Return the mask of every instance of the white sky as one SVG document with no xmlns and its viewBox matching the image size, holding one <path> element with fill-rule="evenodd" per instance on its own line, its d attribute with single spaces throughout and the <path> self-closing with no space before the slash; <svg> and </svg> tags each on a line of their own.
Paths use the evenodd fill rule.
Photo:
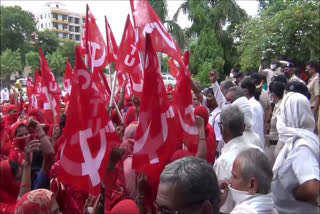
<svg viewBox="0 0 320 214">
<path fill-rule="evenodd" d="M 131 14 L 131 12 L 129 0 L 113 0 L 97 1 L 93 0 L 89 1 L 23 1 L 1 0 L 0 4 L 6 6 L 10 6 L 19 5 L 23 9 L 31 12 L 35 14 L 48 2 L 58 2 L 64 4 L 64 8 L 72 12 L 82 13 L 85 14 L 86 10 L 86 4 L 88 3 L 90 9 L 96 19 L 97 24 L 100 30 L 105 39 L 105 31 L 104 16 L 106 15 L 109 23 L 114 34 L 116 40 L 119 46 L 121 38 L 126 19 L 128 13 Z M 240 7 L 246 10 L 249 15 L 254 16 L 257 14 L 258 6 L 258 0 L 236 0 Z M 181 4 L 184 0 L 167 0 L 168 8 L 168 15 L 170 19 Z M 182 28 L 190 26 L 191 23 L 188 20 L 186 16 L 181 13 L 179 17 L 178 23 Z"/>
</svg>

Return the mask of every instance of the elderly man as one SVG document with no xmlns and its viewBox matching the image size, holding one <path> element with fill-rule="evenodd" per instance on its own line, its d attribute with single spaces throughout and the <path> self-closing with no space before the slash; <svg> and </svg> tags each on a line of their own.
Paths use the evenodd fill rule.
<svg viewBox="0 0 320 214">
<path fill-rule="evenodd" d="M 227 101 L 236 105 L 243 111 L 244 115 L 245 131 L 244 129 L 243 135 L 246 139 L 246 141 L 251 143 L 261 148 L 262 149 L 264 148 L 264 144 L 260 137 L 253 129 L 253 115 L 251 106 L 247 98 L 245 97 L 244 92 L 240 87 L 232 87 L 227 91 L 226 96 Z"/>
<path fill-rule="evenodd" d="M 230 180 L 230 186 L 225 182 L 221 182 L 220 186 L 224 191 L 221 197 L 221 204 L 223 204 L 228 195 L 229 200 L 232 198 L 235 203 L 235 207 L 234 207 L 231 212 L 233 214 L 252 213 L 265 213 L 272 214 L 278 213 L 274 208 L 274 203 L 272 198 L 272 194 L 270 193 L 272 177 L 273 177 L 272 169 L 265 154 L 260 151 L 256 149 L 249 149 L 244 151 L 243 151 L 238 155 L 233 164 L 232 172 L 232 176 Z"/>
<path fill-rule="evenodd" d="M 245 128 L 244 118 L 244 114 L 237 105 L 233 104 L 229 104 L 224 106 L 221 111 L 220 122 L 222 137 L 226 145 L 222 148 L 221 155 L 216 161 L 213 167 L 214 167 L 216 173 L 219 180 L 229 179 L 231 176 L 231 171 L 233 162 L 239 153 L 244 150 L 251 148 L 255 148 L 260 149 L 259 147 L 251 143 L 243 136 L 243 132 Z"/>
<path fill-rule="evenodd" d="M 219 214 L 219 209 L 220 193 L 216 176 L 211 166 L 204 160 L 192 156 L 188 156 L 177 160 L 167 165 L 162 172 L 160 178 L 160 183 L 158 189 L 156 201 L 154 203 L 158 213 L 173 213 L 196 214 Z"/>
</svg>

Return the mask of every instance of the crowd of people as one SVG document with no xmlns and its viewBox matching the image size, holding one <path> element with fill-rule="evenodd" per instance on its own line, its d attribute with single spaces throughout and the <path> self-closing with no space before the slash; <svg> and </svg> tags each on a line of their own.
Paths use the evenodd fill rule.
<svg viewBox="0 0 320 214">
<path fill-rule="evenodd" d="M 151 179 L 133 169 L 132 164 L 136 132 L 139 121 L 140 100 L 138 96 L 124 97 L 125 86 L 121 87 L 118 99 L 118 107 L 124 117 L 122 122 L 113 109 L 109 112 L 121 141 L 120 146 L 112 148 L 105 170 L 100 194 L 96 196 L 78 190 L 60 181 L 58 176 L 61 168 L 60 157 L 65 120 L 63 100 L 61 107 L 62 114 L 59 125 L 47 122 L 42 109 L 30 109 L 22 91 L 16 92 L 14 88 L 1 90 L 0 171 L 0 213 L 113 213 L 122 214 L 148 213 L 177 214 L 182 213 L 207 214 L 230 213 L 234 214 L 251 213 L 265 214 L 288 213 L 319 213 L 320 165 L 319 137 L 320 133 L 320 71 L 319 64 L 314 61 L 306 62 L 307 81 L 301 80 L 295 73 L 294 63 L 274 60 L 269 69 L 262 69 L 247 76 L 238 69 L 232 69 L 226 80 L 218 83 L 215 69 L 208 71 L 211 86 L 202 90 L 192 79 L 191 84 L 195 122 L 199 132 L 198 144 L 187 146 L 181 143 L 164 168 L 159 178 Z M 166 90 L 171 103 L 174 87 L 170 86 Z"/>
</svg>

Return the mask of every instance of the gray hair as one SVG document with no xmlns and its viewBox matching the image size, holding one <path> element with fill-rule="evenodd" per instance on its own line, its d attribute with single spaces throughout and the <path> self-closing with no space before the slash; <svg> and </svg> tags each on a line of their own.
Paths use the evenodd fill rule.
<svg viewBox="0 0 320 214">
<path fill-rule="evenodd" d="M 230 90 L 230 88 L 235 86 L 231 80 L 225 80 L 220 83 L 220 88 L 221 92 L 225 95 L 228 90 L 229 88 Z"/>
<path fill-rule="evenodd" d="M 213 206 L 215 213 L 219 213 L 220 192 L 216 175 L 212 166 L 208 164 L 205 160 L 197 158 L 193 156 L 189 156 L 177 160 L 167 165 L 162 172 L 160 178 L 160 183 L 171 183 L 177 186 L 182 195 L 189 205 L 190 204 L 207 200 L 209 200 Z"/>
<path fill-rule="evenodd" d="M 220 120 L 225 130 L 226 128 L 230 133 L 232 137 L 235 137 L 240 135 L 243 133 L 244 123 L 244 115 L 243 111 L 236 105 L 234 104 L 228 104 L 230 105 L 225 105 L 221 110 L 220 116 Z"/>
<path fill-rule="evenodd" d="M 240 172 L 243 180 L 248 182 L 250 178 L 254 177 L 257 179 L 259 187 L 258 188 L 258 192 L 256 193 L 264 194 L 268 194 L 270 191 L 273 174 L 272 169 L 267 157 L 264 153 L 257 149 L 249 149 L 240 153 L 236 158 L 240 158 L 241 168 Z"/>
<path fill-rule="evenodd" d="M 244 91 L 243 89 L 237 86 L 232 86 L 234 87 L 229 88 L 227 92 L 227 93 L 230 92 L 231 92 L 233 96 L 232 97 L 232 102 L 239 98 L 243 96 L 245 96 Z"/>
</svg>

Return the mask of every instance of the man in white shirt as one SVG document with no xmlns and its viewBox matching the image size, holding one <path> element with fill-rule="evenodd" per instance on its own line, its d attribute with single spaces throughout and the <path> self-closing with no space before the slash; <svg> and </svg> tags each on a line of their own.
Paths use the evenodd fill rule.
<svg viewBox="0 0 320 214">
<path fill-rule="evenodd" d="M 221 111 L 220 118 L 220 127 L 223 139 L 225 143 L 224 147 L 222 148 L 221 155 L 216 161 L 213 167 L 214 168 L 218 178 L 218 180 L 223 180 L 231 178 L 231 173 L 233 162 L 237 156 L 240 152 L 245 150 L 251 148 L 261 149 L 249 142 L 247 138 L 243 136 L 243 132 L 245 128 L 244 118 L 244 114 L 237 105 L 233 104 L 229 104 L 224 106 Z"/>
<path fill-rule="evenodd" d="M 260 94 L 256 94 L 256 87 L 253 79 L 249 77 L 243 80 L 241 84 L 241 87 L 244 91 L 246 97 L 247 97 L 252 108 L 253 118 L 253 125 L 254 123 L 253 129 L 260 137 L 264 143 L 264 113 L 263 109 L 261 105 L 256 99 L 255 97 L 258 97 L 257 99 L 259 99 Z"/>
<path fill-rule="evenodd" d="M 221 196 L 221 204 L 225 202 L 227 198 L 232 199 L 235 203 L 235 208 L 232 204 L 229 208 L 230 211 L 232 208 L 231 214 L 252 214 L 257 213 L 262 214 L 266 213 L 271 214 L 279 213 L 274 209 L 274 202 L 272 198 L 272 194 L 270 192 L 273 173 L 267 157 L 264 153 L 256 149 L 249 149 L 240 153 L 235 160 L 233 164 L 232 173 L 229 186 L 227 182 L 220 182 L 220 188 L 224 190 Z"/>
<path fill-rule="evenodd" d="M 7 88 L 3 88 L 1 91 L 1 103 L 5 101 L 9 101 L 9 92 Z"/>
</svg>

